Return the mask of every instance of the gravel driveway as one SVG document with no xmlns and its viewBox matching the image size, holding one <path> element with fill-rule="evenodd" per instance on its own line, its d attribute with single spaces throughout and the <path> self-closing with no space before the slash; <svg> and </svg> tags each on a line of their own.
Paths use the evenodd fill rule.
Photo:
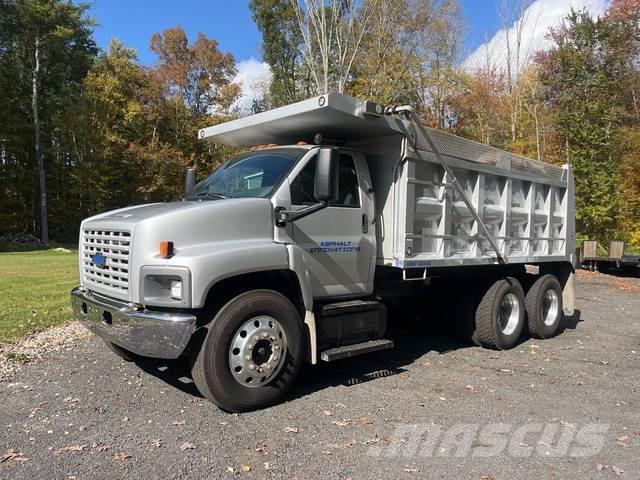
<svg viewBox="0 0 640 480">
<path fill-rule="evenodd" d="M 285 403 L 262 411 L 238 415 L 226 414 L 199 397 L 182 362 L 147 361 L 138 365 L 124 363 L 93 336 L 79 342 L 74 348 L 50 353 L 20 369 L 10 380 L 0 383 L 0 479 L 127 478 L 416 478 L 497 479 L 640 478 L 640 282 L 581 272 L 577 296 L 578 314 L 565 322 L 563 334 L 547 341 L 527 340 L 514 350 L 498 352 L 458 345 L 449 335 L 432 325 L 396 333 L 394 350 L 304 370 L 292 395 Z"/>
</svg>

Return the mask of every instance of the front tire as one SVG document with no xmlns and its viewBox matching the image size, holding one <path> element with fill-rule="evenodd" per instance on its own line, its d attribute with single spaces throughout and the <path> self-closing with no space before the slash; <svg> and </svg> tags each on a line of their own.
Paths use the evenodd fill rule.
<svg viewBox="0 0 640 480">
<path fill-rule="evenodd" d="M 478 338 L 483 347 L 501 350 L 513 348 L 519 342 L 525 323 L 525 302 L 524 293 L 521 285 L 517 279 L 510 277 L 496 281 L 484 295 L 476 311 L 476 324 Z"/>
<path fill-rule="evenodd" d="M 563 316 L 562 289 L 558 280 L 554 275 L 547 274 L 541 277 L 531 286 L 526 296 L 526 307 L 528 327 L 531 336 L 541 339 L 551 338 L 557 333 Z"/>
<path fill-rule="evenodd" d="M 299 371 L 303 355 L 303 334 L 302 323 L 295 307 L 286 297 L 272 290 L 255 290 L 238 295 L 222 307 L 213 320 L 206 326 L 207 332 L 200 349 L 193 352 L 192 377 L 201 394 L 224 410 L 232 412 L 242 412 L 266 407 L 280 400 L 291 387 Z"/>
</svg>

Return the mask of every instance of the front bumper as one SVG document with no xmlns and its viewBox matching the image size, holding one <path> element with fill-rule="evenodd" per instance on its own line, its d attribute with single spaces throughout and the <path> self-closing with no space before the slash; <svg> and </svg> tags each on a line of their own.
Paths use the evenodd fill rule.
<svg viewBox="0 0 640 480">
<path fill-rule="evenodd" d="M 136 354 L 149 357 L 171 359 L 179 357 L 185 349 L 194 331 L 196 323 L 195 315 L 188 314 L 134 309 L 128 304 L 95 294 L 78 287 L 71 290 L 71 300 L 75 317 L 91 331 L 102 338 Z"/>
</svg>

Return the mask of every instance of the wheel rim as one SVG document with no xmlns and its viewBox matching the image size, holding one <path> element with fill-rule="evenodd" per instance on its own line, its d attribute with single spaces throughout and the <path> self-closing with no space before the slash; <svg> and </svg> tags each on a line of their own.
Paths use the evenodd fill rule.
<svg viewBox="0 0 640 480">
<path fill-rule="evenodd" d="M 542 318 L 545 325 L 549 326 L 553 325 L 556 321 L 558 317 L 559 309 L 559 298 L 557 292 L 553 289 L 549 289 L 544 292 L 542 303 Z"/>
<path fill-rule="evenodd" d="M 512 334 L 516 329 L 520 321 L 520 303 L 516 295 L 512 293 L 507 293 L 502 299 L 499 310 L 499 322 L 502 332 L 506 335 Z"/>
<path fill-rule="evenodd" d="M 282 367 L 287 351 L 286 335 L 280 323 L 275 319 L 269 316 L 258 316 L 252 318 L 243 324 L 236 332 L 232 339 L 229 350 L 229 367 L 234 378 L 243 385 L 249 387 L 259 387 L 266 384 L 275 377 Z"/>
</svg>

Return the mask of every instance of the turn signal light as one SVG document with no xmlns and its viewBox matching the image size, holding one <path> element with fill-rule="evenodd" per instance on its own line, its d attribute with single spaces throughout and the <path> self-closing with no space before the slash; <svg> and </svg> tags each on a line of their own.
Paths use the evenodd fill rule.
<svg viewBox="0 0 640 480">
<path fill-rule="evenodd" d="M 160 257 L 163 258 L 170 258 L 175 255 L 174 254 L 174 246 L 173 242 L 169 241 L 163 241 L 161 242 L 160 243 Z"/>
</svg>

